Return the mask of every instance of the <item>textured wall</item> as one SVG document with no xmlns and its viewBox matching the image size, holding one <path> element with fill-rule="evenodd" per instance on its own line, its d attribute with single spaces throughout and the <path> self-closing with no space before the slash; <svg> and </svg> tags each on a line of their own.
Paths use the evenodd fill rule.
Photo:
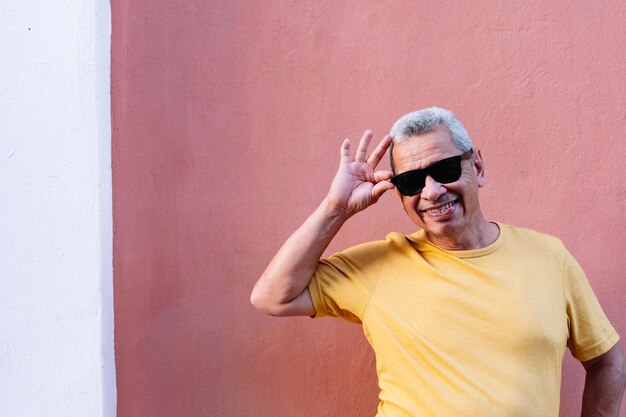
<svg viewBox="0 0 626 417">
<path fill-rule="evenodd" d="M 113 0 L 114 249 L 119 416 L 373 416 L 377 400 L 373 357 L 359 327 L 338 320 L 272 319 L 255 312 L 248 302 L 250 289 L 278 247 L 320 202 L 336 169 L 338 149 L 343 137 L 358 138 L 366 127 L 382 136 L 401 113 L 436 104 L 456 111 L 482 151 L 488 182 L 482 193 L 484 211 L 488 218 L 557 234 L 581 262 L 607 313 L 621 334 L 626 334 L 623 255 L 626 232 L 625 137 L 626 92 L 625 49 L 626 2 L 615 0 L 595 3 L 533 0 L 523 3 L 488 0 L 480 2 L 374 1 L 222 1 L 205 2 Z M 350 220 L 333 243 L 328 253 L 362 241 L 381 238 L 390 230 L 414 231 L 391 192 L 374 207 Z M 583 368 L 568 357 L 565 361 L 562 416 L 577 416 L 583 382 Z"/>
<path fill-rule="evenodd" d="M 0 187 L 0 415 L 4 417 L 44 416 L 49 417 L 115 416 L 115 381 L 114 377 L 112 275 L 109 73 L 110 11 L 108 2 L 71 0 L 63 2 L 29 1 L 2 2 L 0 20 Z"/>
</svg>

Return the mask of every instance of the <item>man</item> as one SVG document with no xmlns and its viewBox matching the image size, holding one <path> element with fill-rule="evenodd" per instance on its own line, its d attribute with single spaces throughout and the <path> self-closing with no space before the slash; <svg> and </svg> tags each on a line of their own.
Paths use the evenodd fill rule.
<svg viewBox="0 0 626 417">
<path fill-rule="evenodd" d="M 279 250 L 256 285 L 250 298 L 255 308 L 274 316 L 335 316 L 363 324 L 367 339 L 376 353 L 380 395 L 377 417 L 440 416 L 558 416 L 562 360 L 566 345 L 587 371 L 583 402 L 583 416 L 618 416 L 626 378 L 625 362 L 616 333 L 604 315 L 580 267 L 556 237 L 485 220 L 480 209 L 478 191 L 485 184 L 484 167 L 480 151 L 475 149 L 461 122 L 448 110 L 432 108 L 408 114 L 399 119 L 369 157 L 367 153 L 373 133 L 366 131 L 352 160 L 348 138 L 341 145 L 340 167 L 323 202 Z M 344 222 L 358 212 L 377 202 L 383 193 L 395 187 L 408 216 L 421 230 L 409 236 L 391 232 L 385 240 L 360 245 L 320 261 L 320 257 Z M 393 172 L 375 169 L 389 147 Z"/>
</svg>

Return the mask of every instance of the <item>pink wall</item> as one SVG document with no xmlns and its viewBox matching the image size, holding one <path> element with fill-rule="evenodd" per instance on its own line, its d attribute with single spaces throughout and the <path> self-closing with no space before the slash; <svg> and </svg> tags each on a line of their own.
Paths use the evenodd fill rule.
<svg viewBox="0 0 626 417">
<path fill-rule="evenodd" d="M 112 84 L 113 128 L 114 244 L 116 356 L 119 416 L 372 416 L 377 402 L 373 357 L 359 327 L 339 320 L 273 319 L 256 312 L 247 301 L 253 284 L 283 240 L 302 222 L 323 197 L 336 168 L 338 150 L 342 137 L 358 138 L 366 127 L 382 136 L 398 116 L 415 109 L 436 104 L 455 110 L 482 151 L 489 184 L 481 191 L 486 217 L 555 234 L 562 238 L 586 270 L 606 312 L 622 335 L 626 335 L 624 253 L 626 230 L 625 141 L 626 134 L 625 3 L 620 0 L 597 2 L 546 1 L 510 2 L 490 0 L 479 2 L 382 1 L 221 1 L 197 2 L 163 0 L 113 1 Z M 331 252 L 365 240 L 382 238 L 389 230 L 414 231 L 395 196 L 389 192 L 378 205 L 352 219 L 332 244 Z M 577 416 L 583 380 L 582 367 L 568 357 L 565 362 L 562 416 Z"/>
</svg>

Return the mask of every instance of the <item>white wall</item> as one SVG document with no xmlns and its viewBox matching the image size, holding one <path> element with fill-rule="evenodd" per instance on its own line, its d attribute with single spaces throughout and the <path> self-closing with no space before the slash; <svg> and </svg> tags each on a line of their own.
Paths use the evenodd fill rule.
<svg viewBox="0 0 626 417">
<path fill-rule="evenodd" d="M 109 71 L 110 14 L 108 1 L 97 0 L 33 1 L 2 1 L 0 9 L 0 194 L 0 415 L 4 417 L 22 416 L 27 417 L 41 416 L 86 417 L 115 415 L 115 395 L 113 349 L 113 305 L 112 298 Z"/>
</svg>

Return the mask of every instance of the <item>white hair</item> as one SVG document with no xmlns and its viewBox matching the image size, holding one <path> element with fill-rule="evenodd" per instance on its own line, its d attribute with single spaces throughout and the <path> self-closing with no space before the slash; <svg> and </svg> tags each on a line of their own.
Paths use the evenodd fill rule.
<svg viewBox="0 0 626 417">
<path fill-rule="evenodd" d="M 393 139 L 389 152 L 391 165 L 391 169 L 395 172 L 392 153 L 394 145 L 404 141 L 408 139 L 431 131 L 439 125 L 443 125 L 447 127 L 455 145 L 460 151 L 465 152 L 469 151 L 473 147 L 471 139 L 461 122 L 451 111 L 437 107 L 428 108 L 409 113 L 398 119 L 391 128 L 390 135 Z"/>
</svg>

